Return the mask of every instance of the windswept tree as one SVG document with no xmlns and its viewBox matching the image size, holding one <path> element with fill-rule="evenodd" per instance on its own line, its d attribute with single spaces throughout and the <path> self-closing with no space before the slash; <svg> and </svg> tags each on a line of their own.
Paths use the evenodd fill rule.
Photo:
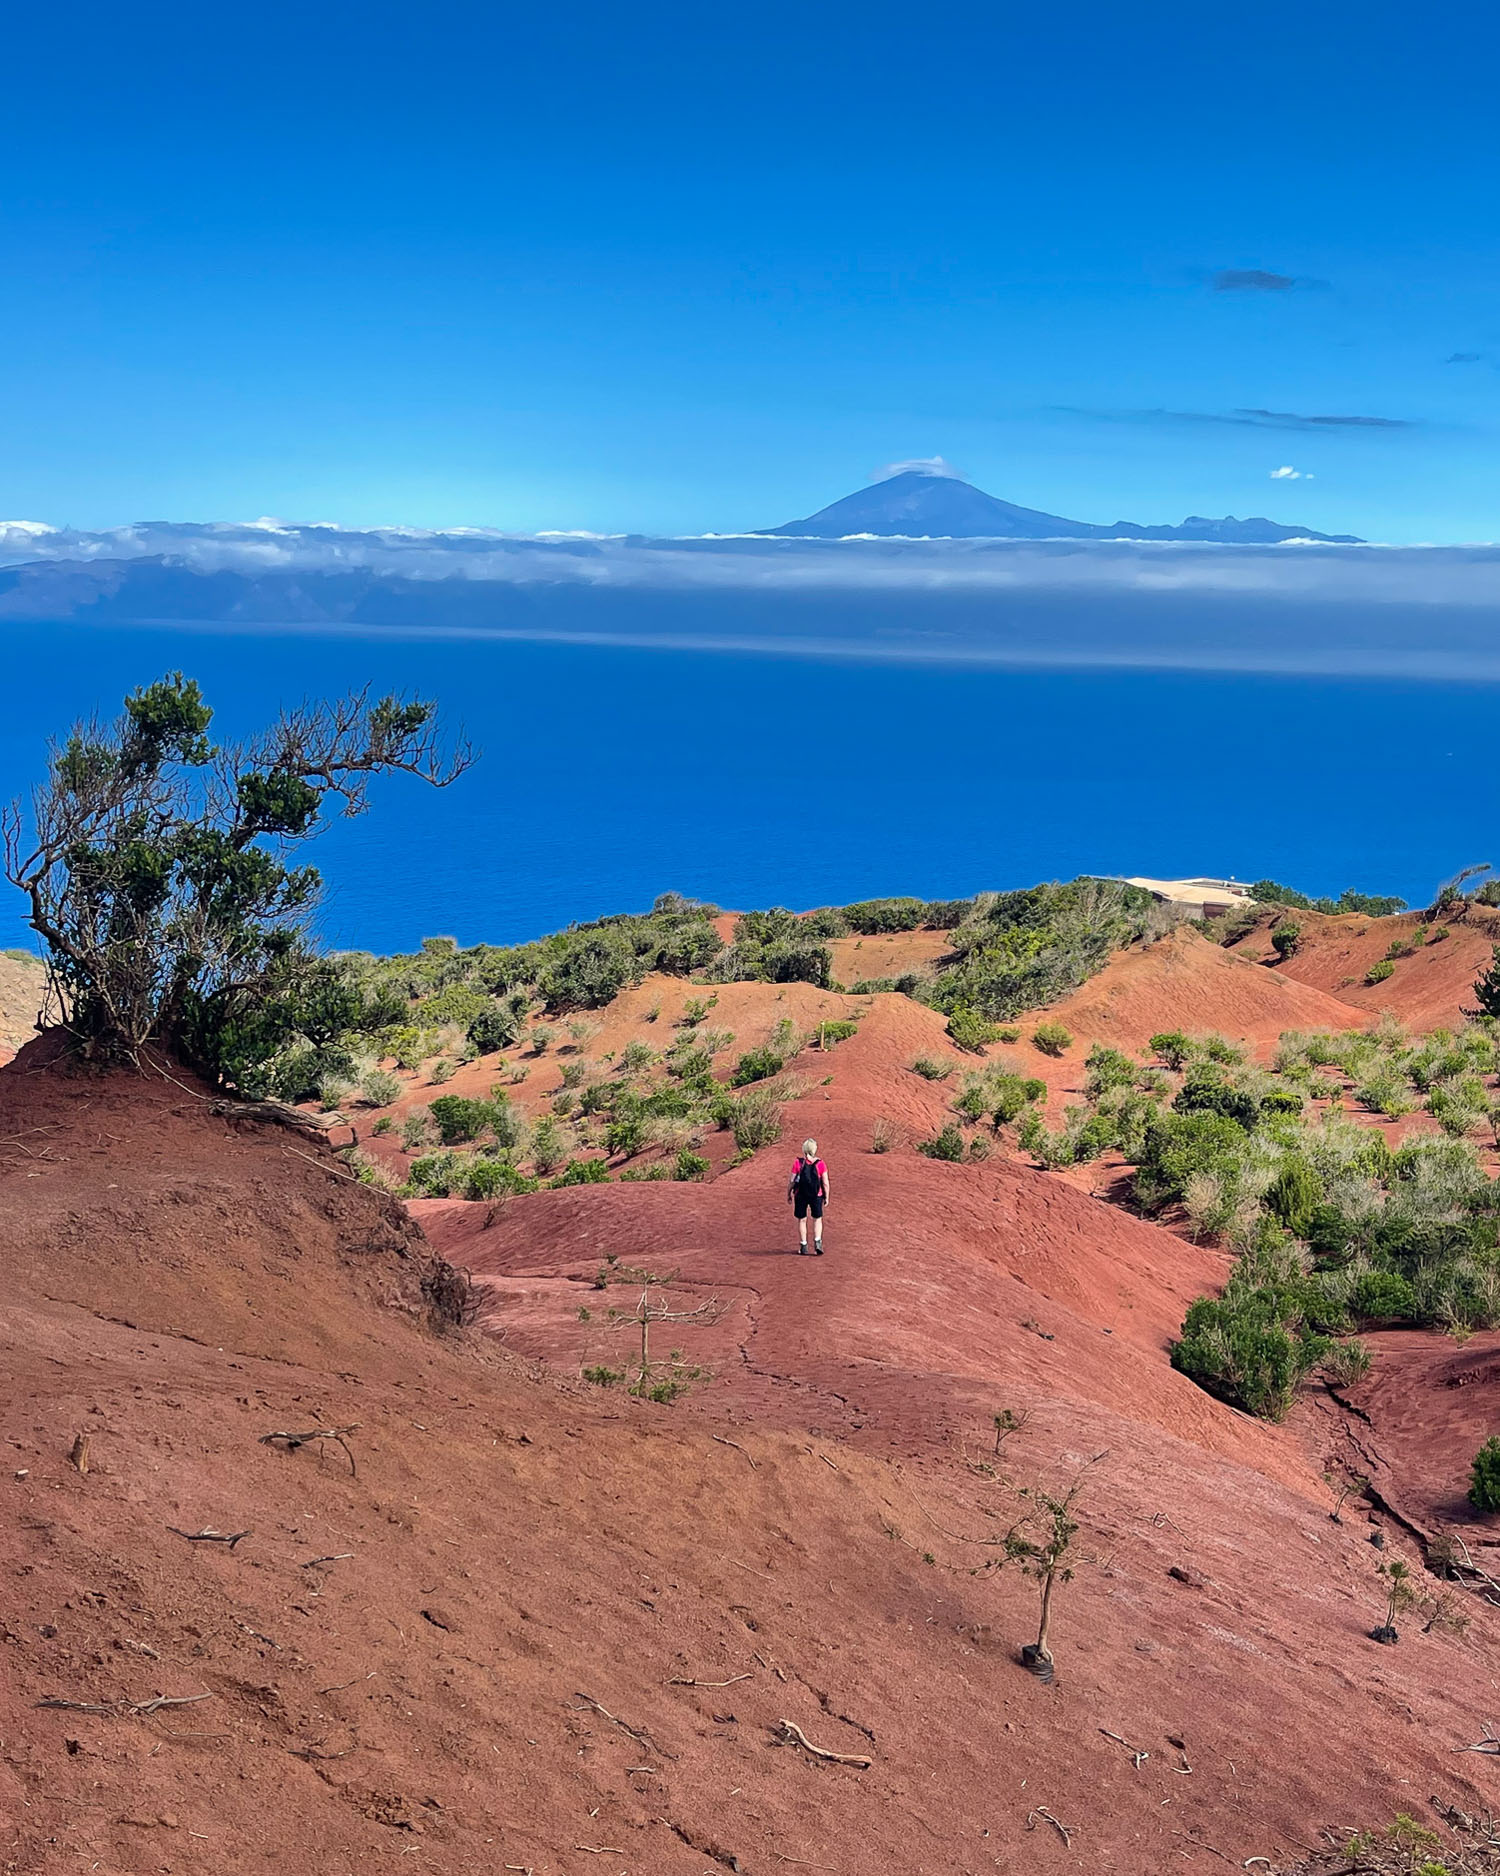
<svg viewBox="0 0 1500 1876">
<path fill-rule="evenodd" d="M 319 957 L 308 932 L 322 882 L 314 867 L 293 864 L 294 853 L 332 819 L 364 812 L 372 776 L 402 772 L 445 788 L 474 760 L 465 742 L 446 750 L 433 703 L 357 692 L 341 700 L 303 704 L 245 743 L 215 744 L 209 734 L 213 715 L 195 682 L 176 672 L 128 696 L 118 721 L 82 723 L 50 751 L 46 780 L 3 816 L 5 874 L 29 901 L 31 928 L 41 937 L 59 1018 L 83 1056 L 98 1063 L 137 1066 L 151 1047 L 186 1060 L 217 1081 L 256 1089 L 257 1071 L 294 1037 L 315 1049 L 368 1022 L 364 993 L 331 960 Z"/>
</svg>

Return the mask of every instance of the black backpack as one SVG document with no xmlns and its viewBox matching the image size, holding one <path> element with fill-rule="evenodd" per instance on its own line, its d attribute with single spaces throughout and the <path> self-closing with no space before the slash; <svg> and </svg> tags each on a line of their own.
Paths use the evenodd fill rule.
<svg viewBox="0 0 1500 1876">
<path fill-rule="evenodd" d="M 799 1163 L 796 1184 L 797 1196 L 809 1201 L 817 1199 L 821 1195 L 822 1181 L 817 1162 L 803 1159 Z"/>
</svg>

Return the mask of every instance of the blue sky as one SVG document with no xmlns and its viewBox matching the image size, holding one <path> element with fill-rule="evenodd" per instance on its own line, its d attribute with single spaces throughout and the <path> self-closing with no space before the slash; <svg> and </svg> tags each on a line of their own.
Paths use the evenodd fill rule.
<svg viewBox="0 0 1500 1876">
<path fill-rule="evenodd" d="M 1091 520 L 1255 512 L 1394 541 L 1500 538 L 1492 454 L 1500 415 L 1500 157 L 1491 97 L 1500 27 L 1492 8 L 1363 4 L 1028 8 L 990 4 L 755 7 L 264 6 L 250 13 L 148 3 L 13 15 L 0 146 L 0 515 L 92 528 L 158 516 L 687 531 L 775 524 L 850 490 L 888 461 L 939 454 L 997 495 Z"/>
</svg>

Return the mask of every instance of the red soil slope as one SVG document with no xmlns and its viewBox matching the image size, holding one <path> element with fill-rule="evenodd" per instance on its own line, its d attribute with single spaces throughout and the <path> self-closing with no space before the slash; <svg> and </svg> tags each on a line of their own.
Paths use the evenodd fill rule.
<svg viewBox="0 0 1500 1876">
<path fill-rule="evenodd" d="M 1348 916 L 1332 917 L 1300 912 L 1293 915 L 1303 927 L 1300 949 L 1277 970 L 1295 982 L 1329 992 L 1370 1016 L 1389 1009 L 1404 1023 L 1418 1031 L 1462 1026 L 1464 1010 L 1473 1004 L 1473 981 L 1490 965 L 1492 948 L 1500 939 L 1500 910 L 1474 906 L 1462 921 L 1448 925 L 1448 938 L 1423 944 L 1412 956 L 1396 960 L 1392 976 L 1372 986 L 1364 981 L 1369 968 L 1384 957 L 1393 941 L 1424 935 L 1429 930 L 1416 913 L 1378 920 Z M 1272 956 L 1268 922 L 1248 934 L 1233 951 L 1252 960 Z"/>
<path fill-rule="evenodd" d="M 1127 1050 L 1144 1050 L 1151 1034 L 1175 1029 L 1191 1035 L 1216 1032 L 1264 1054 L 1287 1029 L 1358 1029 L 1370 1020 L 1368 1012 L 1318 987 L 1215 945 L 1183 926 L 1153 944 L 1118 953 L 1103 971 L 1047 1013 L 1079 1035 Z"/>
<path fill-rule="evenodd" d="M 854 1039 L 797 1064 L 806 1092 L 788 1108 L 786 1142 L 705 1186 L 617 1185 L 543 1192 L 496 1209 L 444 1201 L 418 1208 L 434 1239 L 483 1273 L 489 1334 L 433 1332 L 421 1299 L 426 1249 L 400 1209 L 301 1138 L 227 1124 L 191 1079 L 65 1078 L 35 1044 L 0 1079 L 0 1393 L 4 1679 L 0 1684 L 0 1868 L 22 1873 L 393 1869 L 457 1876 L 513 1868 L 553 1876 L 772 1876 L 791 1867 L 969 1876 L 1000 1869 L 1148 1872 L 1290 1858 L 1325 1824 L 1379 1823 L 1436 1795 L 1475 1814 L 1494 1803 L 1487 1759 L 1454 1753 L 1490 1706 L 1500 1614 L 1477 1602 L 1466 1638 L 1410 1632 L 1394 1650 L 1368 1641 L 1379 1595 L 1363 1527 L 1330 1524 L 1321 1445 L 1232 1413 L 1171 1371 L 1165 1348 L 1186 1300 L 1222 1274 L 1219 1258 L 1014 1163 L 951 1167 L 914 1154 L 952 1095 L 909 1072 L 914 1053 L 954 1053 L 934 1012 L 879 996 Z M 608 1256 L 669 1273 L 683 1307 L 721 1297 L 719 1322 L 657 1333 L 710 1371 L 673 1408 L 578 1382 L 580 1364 L 622 1362 L 632 1334 L 607 1323 L 639 1290 L 592 1284 Z M 1035 1622 L 1036 1590 L 1016 1569 L 986 1571 L 1029 1483 L 1060 1484 L 1087 1469 L 1074 1581 L 1059 1590 L 1051 1689 L 1015 1664 Z M 825 1259 L 797 1259 L 782 1195 L 791 1144 L 815 1132 L 837 1181 Z M 720 994 L 730 1028 L 814 1015 L 822 992 Z M 266 1433 L 358 1424 L 348 1446 L 280 1450 Z M 1030 1410 L 992 1474 L 993 1413 Z M 869 1767 L 813 1759 L 781 1723 Z M 895 1127 L 893 1151 L 869 1151 L 875 1117 Z M 67 1463 L 76 1433 L 88 1434 L 88 1472 Z M 180 1533 L 248 1533 L 232 1547 Z"/>
</svg>

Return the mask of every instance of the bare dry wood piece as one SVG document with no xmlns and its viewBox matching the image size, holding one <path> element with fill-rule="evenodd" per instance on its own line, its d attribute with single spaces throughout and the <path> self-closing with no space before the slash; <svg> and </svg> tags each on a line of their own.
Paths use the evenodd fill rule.
<svg viewBox="0 0 1500 1876">
<path fill-rule="evenodd" d="M 178 1697 L 156 1696 L 144 1702 L 134 1703 L 119 1701 L 96 1703 L 75 1701 L 59 1697 L 47 1697 L 35 1703 L 38 1709 L 68 1710 L 93 1713 L 138 1716 L 150 1715 L 163 1708 L 192 1705 L 215 1697 L 211 1691 L 194 1696 Z"/>
<path fill-rule="evenodd" d="M 317 1557 L 304 1562 L 298 1567 L 305 1568 L 317 1567 L 336 1561 L 351 1559 L 356 1553 L 337 1553 L 330 1555 Z"/>
<path fill-rule="evenodd" d="M 644 1729 L 637 1729 L 614 1715 L 594 1698 L 579 1692 L 575 1697 L 632 1738 L 647 1751 L 669 1759 L 675 1759 L 676 1755 L 659 1746 Z"/>
<path fill-rule="evenodd" d="M 757 1462 L 743 1446 L 733 1440 L 720 1436 L 715 1435 L 710 1437 L 717 1443 L 721 1443 L 742 1453 L 746 1458 L 753 1470 L 758 1470 Z"/>
<path fill-rule="evenodd" d="M 860 1769 L 869 1769 L 873 1762 L 869 1756 L 844 1754 L 818 1746 L 811 1742 L 796 1723 L 784 1718 L 778 1721 L 783 1743 L 790 1743 L 799 1745 L 813 1756 L 823 1761 L 851 1766 Z"/>
<path fill-rule="evenodd" d="M 301 1431 L 274 1431 L 259 1437 L 260 1444 L 282 1444 L 288 1452 L 295 1452 L 308 1443 L 327 1441 L 338 1444 L 345 1453 L 351 1468 L 351 1475 L 357 1477 L 357 1468 L 353 1453 L 348 1445 L 346 1436 L 358 1430 L 361 1423 L 356 1422 L 340 1427 L 324 1427 Z M 340 1559 L 321 1559 L 317 1561 L 331 1561 Z"/>
<path fill-rule="evenodd" d="M 88 1433 L 80 1432 L 75 1438 L 69 1456 L 69 1463 L 81 1474 L 87 1474 L 90 1469 L 90 1443 Z"/>
<path fill-rule="evenodd" d="M 1066 1846 L 1071 1847 L 1071 1831 L 1044 1806 L 1037 1806 L 1028 1815 L 1026 1825 L 1028 1831 L 1034 1830 L 1038 1819 L 1051 1824 L 1062 1837 Z"/>
<path fill-rule="evenodd" d="M 209 1542 L 225 1543 L 232 1551 L 241 1540 L 251 1534 L 250 1530 L 246 1529 L 231 1533 L 225 1533 L 206 1527 L 196 1532 L 186 1532 L 175 1527 L 167 1526 L 168 1531 L 183 1538 L 190 1543 Z"/>
<path fill-rule="evenodd" d="M 1476 1752 L 1500 1755 L 1500 1736 L 1496 1735 L 1490 1723 L 1484 1721 L 1481 1739 L 1473 1744 L 1462 1746 L 1452 1749 L 1459 1752 Z"/>
<path fill-rule="evenodd" d="M 725 1680 L 709 1681 L 676 1677 L 669 1679 L 665 1684 L 671 1686 L 714 1688 L 723 1688 L 753 1678 L 747 1671 Z"/>
<path fill-rule="evenodd" d="M 210 1114 L 232 1120 L 247 1120 L 276 1125 L 312 1136 L 319 1137 L 341 1126 L 351 1125 L 346 1117 L 338 1112 L 316 1115 L 276 1100 L 244 1102 L 224 1099 L 212 1102 L 209 1108 Z"/>
</svg>

